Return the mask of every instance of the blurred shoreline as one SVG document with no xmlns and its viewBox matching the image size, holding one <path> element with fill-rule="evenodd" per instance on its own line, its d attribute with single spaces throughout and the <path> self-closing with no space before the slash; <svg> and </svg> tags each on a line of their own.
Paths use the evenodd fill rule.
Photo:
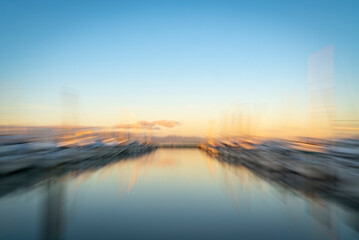
<svg viewBox="0 0 359 240">
<path fill-rule="evenodd" d="M 306 141 L 277 139 L 260 141 L 251 139 L 231 140 L 220 140 L 201 145 L 200 148 L 213 157 L 221 161 L 236 165 L 243 165 L 261 177 L 277 182 L 306 194 L 314 194 L 324 198 L 331 199 L 342 203 L 355 209 L 359 209 L 359 190 L 357 184 L 359 180 L 359 138 L 344 139 L 335 139 L 335 141 L 322 139 L 306 139 Z"/>
</svg>

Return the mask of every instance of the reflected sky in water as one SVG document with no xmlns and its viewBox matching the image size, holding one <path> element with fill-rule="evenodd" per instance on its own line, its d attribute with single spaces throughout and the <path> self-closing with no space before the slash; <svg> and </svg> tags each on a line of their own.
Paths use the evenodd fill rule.
<svg viewBox="0 0 359 240">
<path fill-rule="evenodd" d="M 79 175 L 70 175 L 49 179 L 28 190 L 15 192 L 2 197 L 0 201 L 0 239 L 95 239 L 144 238 L 155 239 L 159 238 L 196 239 L 200 238 L 217 239 L 359 239 L 359 216 L 358 212 L 316 198 L 301 195 L 273 182 L 268 183 L 243 167 L 230 165 L 211 158 L 198 149 L 160 149 L 150 154 L 113 163 L 93 172 L 88 171 Z"/>
</svg>

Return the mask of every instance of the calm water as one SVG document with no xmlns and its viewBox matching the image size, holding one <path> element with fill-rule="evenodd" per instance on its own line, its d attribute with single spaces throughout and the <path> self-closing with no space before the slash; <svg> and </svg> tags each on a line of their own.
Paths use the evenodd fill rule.
<svg viewBox="0 0 359 240">
<path fill-rule="evenodd" d="M 161 149 L 149 155 L 117 162 L 95 171 L 89 171 L 82 174 L 50 179 L 33 188 L 11 193 L 0 198 L 0 239 L 7 239 L 81 239 L 130 239 L 137 238 L 156 239 L 161 238 L 196 239 L 200 238 L 215 239 L 359 239 L 359 213 L 319 199 L 305 197 L 275 183 L 269 183 L 258 177 L 245 168 L 219 162 L 196 149 Z"/>
</svg>

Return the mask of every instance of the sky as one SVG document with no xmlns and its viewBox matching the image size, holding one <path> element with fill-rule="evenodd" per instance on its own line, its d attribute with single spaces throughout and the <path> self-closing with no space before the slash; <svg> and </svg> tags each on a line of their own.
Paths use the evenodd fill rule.
<svg viewBox="0 0 359 240">
<path fill-rule="evenodd" d="M 176 121 L 175 127 L 160 127 L 161 134 L 206 135 L 214 121 L 218 126 L 240 112 L 258 120 L 252 123 L 278 129 L 289 122 L 304 126 L 308 117 L 308 56 L 330 45 L 334 46 L 335 101 L 336 119 L 353 119 L 357 117 L 359 81 L 359 1 L 148 1 L 13 1 L 1 0 L 0 5 L 0 125 L 61 125 L 68 116 L 76 115 L 72 123 L 84 126 L 113 126 L 123 124 L 132 124 L 138 121 Z"/>
</svg>

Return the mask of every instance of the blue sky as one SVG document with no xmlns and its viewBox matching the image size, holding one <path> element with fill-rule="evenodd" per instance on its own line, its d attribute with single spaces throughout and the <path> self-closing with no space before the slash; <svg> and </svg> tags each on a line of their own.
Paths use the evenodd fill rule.
<svg viewBox="0 0 359 240">
<path fill-rule="evenodd" d="M 151 121 L 165 119 L 183 122 L 184 131 L 191 132 L 237 103 L 264 104 L 272 112 L 282 103 L 294 96 L 304 110 L 307 103 L 307 61 L 309 55 L 331 44 L 335 46 L 335 69 L 336 103 L 343 109 L 358 102 L 355 93 L 359 88 L 359 14 L 359 2 L 355 1 L 51 1 L 4 1 L 0 2 L 0 100 L 1 124 L 29 124 L 40 125 L 61 123 L 61 92 L 64 87 L 76 92 L 79 99 L 80 125 L 109 125 L 136 120 L 147 120 Z"/>
</svg>

